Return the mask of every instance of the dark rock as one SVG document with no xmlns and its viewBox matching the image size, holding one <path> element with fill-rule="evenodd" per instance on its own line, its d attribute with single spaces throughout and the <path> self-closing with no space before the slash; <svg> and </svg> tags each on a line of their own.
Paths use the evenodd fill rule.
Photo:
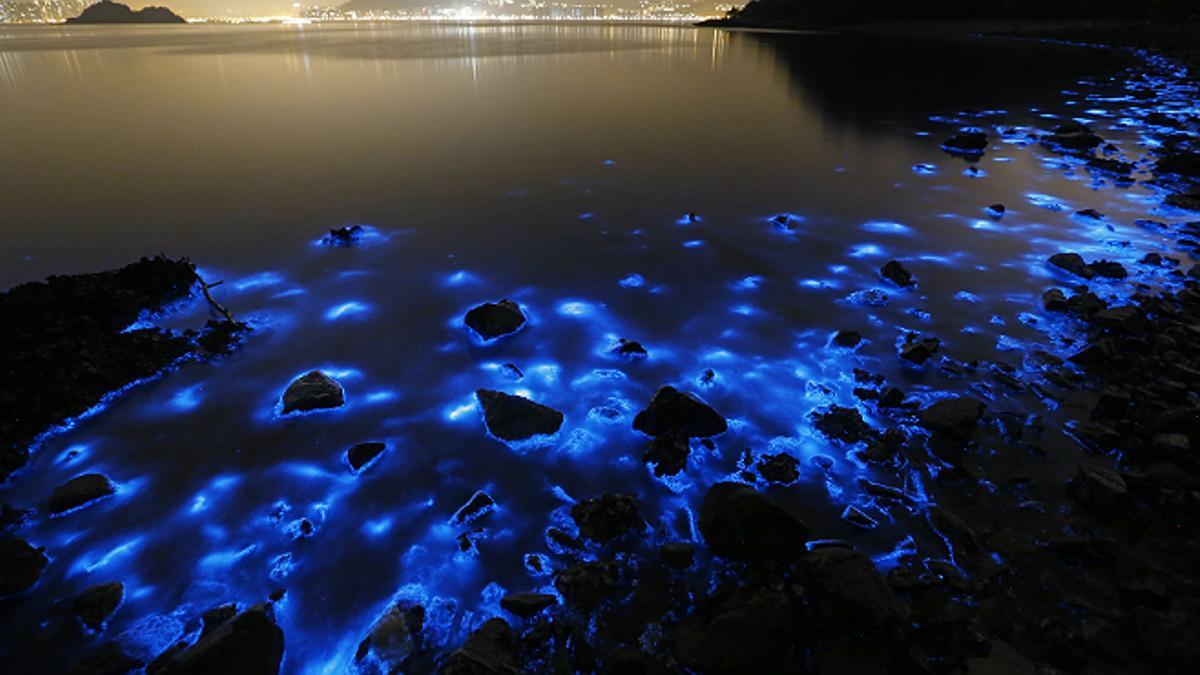
<svg viewBox="0 0 1200 675">
<path fill-rule="evenodd" d="M 1078 276 L 1089 280 L 1095 276 L 1095 272 L 1090 268 L 1079 254 L 1075 253 L 1059 253 L 1049 257 L 1049 263 L 1054 266 Z"/>
<path fill-rule="evenodd" d="M 707 628 L 702 640 L 700 670 L 707 674 L 730 675 L 741 673 L 793 673 L 804 672 L 787 659 L 788 645 L 797 641 L 792 624 L 792 601 L 784 592 L 763 590 L 728 600 L 719 607 Z"/>
<path fill-rule="evenodd" d="M 1002 204 L 996 203 L 986 208 L 988 215 L 994 219 L 1000 219 L 1006 214 L 1006 207 Z"/>
<path fill-rule="evenodd" d="M 856 443 L 864 440 L 871 430 L 870 426 L 863 420 L 860 412 L 855 408 L 849 408 L 835 405 L 831 405 L 827 409 L 814 411 L 811 416 L 815 428 L 828 438 L 846 443 Z"/>
<path fill-rule="evenodd" d="M 1088 268 L 1097 276 L 1116 279 L 1123 279 L 1127 277 L 1128 273 L 1124 266 L 1119 263 L 1105 260 L 1089 263 Z"/>
<path fill-rule="evenodd" d="M 643 460 L 654 466 L 654 475 L 659 477 L 671 475 L 676 475 L 685 469 L 690 452 L 690 441 L 684 434 L 676 432 L 668 432 L 652 439 L 647 445 L 643 455 Z"/>
<path fill-rule="evenodd" d="M 555 595 L 540 593 L 514 593 L 503 596 L 500 601 L 501 608 L 510 613 L 521 618 L 529 618 L 558 603 Z"/>
<path fill-rule="evenodd" d="M 948 139 L 942 146 L 945 151 L 954 154 L 977 156 L 982 155 L 988 146 L 988 137 L 985 132 L 974 129 L 966 129 Z"/>
<path fill-rule="evenodd" d="M 1070 482 L 1070 493 L 1078 501 L 1097 514 L 1111 518 L 1128 512 L 1132 505 L 1132 499 L 1125 482 L 1119 473 L 1099 464 L 1084 462 L 1079 465 L 1077 476 Z"/>
<path fill-rule="evenodd" d="M 908 333 L 900 347 L 899 356 L 903 359 L 918 365 L 923 364 L 940 350 L 941 342 L 937 337 L 922 337 L 915 333 Z"/>
<path fill-rule="evenodd" d="M 901 390 L 893 386 L 889 386 L 881 390 L 877 402 L 877 406 L 881 408 L 898 408 L 904 405 L 906 394 Z"/>
<path fill-rule="evenodd" d="M 282 410 L 284 414 L 322 409 L 338 408 L 345 404 L 345 394 L 342 385 L 336 380 L 322 372 L 314 370 L 294 380 L 286 389 L 282 398 Z"/>
<path fill-rule="evenodd" d="M 1059 312 L 1066 311 L 1068 308 L 1066 295 L 1060 289 L 1054 288 L 1046 291 L 1041 297 L 1043 308 L 1048 311 Z"/>
<path fill-rule="evenodd" d="M 854 505 L 849 505 L 843 511 L 841 516 L 842 520 L 862 529 L 874 529 L 879 524 L 876 520 Z"/>
<path fill-rule="evenodd" d="M 660 548 L 660 557 L 667 566 L 676 569 L 686 569 L 692 566 L 695 556 L 695 548 L 693 544 L 682 542 L 669 542 L 664 544 Z"/>
<path fill-rule="evenodd" d="M 1075 215 L 1079 217 L 1094 220 L 1104 220 L 1106 216 L 1094 209 L 1090 209 L 1076 211 Z"/>
<path fill-rule="evenodd" d="M 321 241 L 325 244 L 331 246 L 351 246 L 357 243 L 364 232 L 364 228 L 359 225 L 353 225 L 330 229 L 329 234 Z"/>
<path fill-rule="evenodd" d="M 858 345 L 863 340 L 862 335 L 855 331 L 841 330 L 836 333 L 832 339 L 832 343 L 839 347 L 848 348 L 852 348 Z"/>
<path fill-rule="evenodd" d="M 615 562 L 607 561 L 582 562 L 568 567 L 557 574 L 554 583 L 556 589 L 560 592 L 567 603 L 584 612 L 591 611 L 604 601 L 612 599 L 619 587 L 621 569 Z"/>
<path fill-rule="evenodd" d="M 1126 305 L 1097 311 L 1091 315 L 1090 320 L 1097 326 L 1111 330 L 1117 330 L 1127 332 L 1139 332 L 1146 326 L 1147 320 L 1145 314 L 1137 307 L 1133 305 Z"/>
<path fill-rule="evenodd" d="M 514 333 L 526 323 L 526 319 L 518 304 L 506 299 L 496 303 L 485 303 L 470 310 L 465 316 L 464 320 L 467 326 L 476 332 L 483 340 L 490 340 Z"/>
<path fill-rule="evenodd" d="M 638 413 L 633 422 L 634 429 L 654 437 L 673 432 L 688 437 L 705 437 L 717 435 L 727 430 L 727 422 L 717 412 L 694 396 L 681 392 L 670 386 L 663 386 L 657 391 L 646 409 Z"/>
<path fill-rule="evenodd" d="M 80 508 L 115 493 L 116 489 L 110 480 L 102 474 L 93 473 L 77 476 L 56 488 L 47 505 L 49 512 L 55 514 L 63 513 Z"/>
<path fill-rule="evenodd" d="M 23 539 L 9 537 L 0 539 L 0 597 L 18 594 L 32 587 L 39 579 L 49 559 L 43 553 L 44 549 L 35 548 Z"/>
<path fill-rule="evenodd" d="M 809 529 L 801 520 L 765 496 L 743 484 L 725 482 L 716 484 L 708 490 L 701 505 L 699 528 L 710 550 L 717 556 L 755 562 L 767 560 L 782 561 L 792 560 L 803 552 Z"/>
<path fill-rule="evenodd" d="M 964 442 L 970 439 L 983 414 L 985 407 L 981 401 L 967 397 L 958 397 L 939 400 L 920 412 L 920 422 L 922 426 L 936 434 L 942 434 Z"/>
<path fill-rule="evenodd" d="M 1200 212 L 1200 188 L 1195 188 L 1188 192 L 1179 192 L 1169 195 L 1165 201 L 1166 205 L 1186 210 Z"/>
<path fill-rule="evenodd" d="M 410 658 L 421 646 L 421 635 L 425 618 L 425 609 L 421 605 L 407 601 L 400 601 L 393 605 L 373 624 L 365 638 L 359 643 L 353 661 L 359 669 L 364 669 L 368 663 L 373 664 L 382 672 L 391 673 L 408 672 L 407 666 Z"/>
<path fill-rule="evenodd" d="M 1163 175 L 1168 174 L 1196 179 L 1200 179 L 1200 153 L 1186 152 L 1181 151 L 1168 154 L 1160 158 L 1157 162 L 1154 170 L 1156 175 Z"/>
<path fill-rule="evenodd" d="M 93 631 L 100 630 L 106 621 L 116 610 L 124 598 L 124 585 L 119 582 L 111 582 L 92 586 L 85 590 L 75 599 L 73 604 L 75 613 L 85 627 Z"/>
<path fill-rule="evenodd" d="M 236 603 L 228 603 L 211 608 L 201 615 L 202 622 L 201 637 L 208 634 L 228 621 L 236 617 L 238 613 L 238 608 Z"/>
<path fill-rule="evenodd" d="M 518 656 L 515 637 L 511 628 L 503 619 L 493 618 L 484 623 L 481 627 L 470 635 L 463 647 L 451 653 L 438 671 L 442 675 L 515 675 L 522 672 Z"/>
<path fill-rule="evenodd" d="M 778 453 L 762 456 L 757 464 L 758 473 L 770 483 L 787 485 L 795 482 L 799 477 L 798 465 L 800 461 L 786 453 Z"/>
<path fill-rule="evenodd" d="M 1074 122 L 1068 122 L 1056 127 L 1052 133 L 1042 139 L 1043 144 L 1060 152 L 1077 153 L 1092 151 L 1103 143 L 1103 139 L 1081 124 Z"/>
<path fill-rule="evenodd" d="M 870 559 L 858 552 L 842 547 L 828 547 L 815 550 L 801 557 L 795 569 L 811 598 L 811 606 L 814 613 L 811 623 L 823 634 L 838 635 L 843 639 L 879 640 L 885 643 L 897 643 L 902 640 L 909 613 L 907 607 L 897 599 Z"/>
<path fill-rule="evenodd" d="M 449 521 L 451 525 L 458 526 L 467 525 L 496 509 L 496 503 L 489 495 L 481 491 L 476 491 L 468 502 L 458 509 Z"/>
<path fill-rule="evenodd" d="M 66 23 L 71 24 L 183 24 L 187 21 L 165 7 L 158 7 L 148 6 L 136 11 L 132 10 L 128 6 L 108 0 L 102 0 L 88 7 L 79 16 L 66 19 Z"/>
<path fill-rule="evenodd" d="M 915 282 L 911 273 L 899 262 L 895 260 L 891 260 L 882 267 L 880 271 L 880 275 L 894 284 L 903 288 L 914 286 Z"/>
<path fill-rule="evenodd" d="M 485 389 L 478 389 L 475 394 L 483 409 L 485 423 L 488 429 L 494 436 L 507 441 L 519 441 L 542 435 L 551 435 L 557 433 L 564 420 L 563 414 L 547 406 L 535 402 L 523 397 Z"/>
<path fill-rule="evenodd" d="M 67 675 L 121 675 L 135 671 L 145 665 L 144 661 L 128 653 L 124 645 L 117 641 L 108 641 L 66 671 Z M 151 671 L 148 667 L 146 671 L 156 673 L 161 671 Z"/>
<path fill-rule="evenodd" d="M 622 338 L 618 340 L 618 346 L 612 351 L 618 355 L 633 360 L 645 359 L 648 355 L 647 351 L 639 342 L 628 340 Z"/>
<path fill-rule="evenodd" d="M 1133 164 L 1117 160 L 1097 157 L 1090 157 L 1087 162 L 1088 167 L 1093 170 L 1101 173 L 1106 174 L 1119 180 L 1124 180 L 1133 181 L 1130 175 L 1135 168 Z"/>
<path fill-rule="evenodd" d="M 275 622 L 272 608 L 267 603 L 253 606 L 198 640 L 195 644 L 180 651 L 162 665 L 160 672 L 164 675 L 210 675 L 214 673 L 235 673 L 247 675 L 276 675 L 279 671 L 284 649 L 284 634 Z"/>
<path fill-rule="evenodd" d="M 346 461 L 353 473 L 358 473 L 368 466 L 387 448 L 386 444 L 382 442 L 363 442 L 353 446 L 346 451 Z"/>
<path fill-rule="evenodd" d="M 619 494 L 605 493 L 599 497 L 591 499 L 575 504 L 571 510 L 571 515 L 579 529 L 581 535 L 591 540 L 603 543 L 624 535 L 636 528 L 643 526 L 643 521 L 639 513 L 637 499 L 633 494 Z"/>
</svg>

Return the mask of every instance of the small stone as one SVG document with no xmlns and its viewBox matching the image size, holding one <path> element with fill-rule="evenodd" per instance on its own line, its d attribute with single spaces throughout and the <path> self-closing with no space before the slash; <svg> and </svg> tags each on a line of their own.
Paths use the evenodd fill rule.
<svg viewBox="0 0 1200 675">
<path fill-rule="evenodd" d="M 496 509 L 496 503 L 489 495 L 482 491 L 476 491 L 468 502 L 458 509 L 449 521 L 451 525 L 460 526 L 469 524 Z"/>
<path fill-rule="evenodd" d="M 787 453 L 777 453 L 762 456 L 757 464 L 758 473 L 770 483 L 788 485 L 799 479 L 798 460 Z"/>
<path fill-rule="evenodd" d="M 907 333 L 900 348 L 899 355 L 902 359 L 918 365 L 924 364 L 930 358 L 940 350 L 941 342 L 937 337 L 922 337 L 915 333 Z"/>
<path fill-rule="evenodd" d="M 124 598 L 124 585 L 120 582 L 111 582 L 92 586 L 85 590 L 75 599 L 73 604 L 76 615 L 87 628 L 93 631 L 101 630 L 106 621 L 116 610 Z"/>
<path fill-rule="evenodd" d="M 1089 462 L 1084 462 L 1079 465 L 1077 475 L 1070 484 L 1070 492 L 1074 498 L 1098 515 L 1113 517 L 1126 513 L 1132 505 L 1131 497 L 1125 482 L 1119 473 L 1105 466 Z"/>
<path fill-rule="evenodd" d="M 655 437 L 671 432 L 675 432 L 690 438 L 714 436 L 727 431 L 727 422 L 717 412 L 694 396 L 681 392 L 670 386 L 663 386 L 657 391 L 646 409 L 638 413 L 633 422 L 634 429 Z"/>
<path fill-rule="evenodd" d="M 489 431 L 498 438 L 508 441 L 519 441 L 542 435 L 551 435 L 557 433 L 564 420 L 563 414 L 547 406 L 535 402 L 523 397 L 485 389 L 478 389 L 475 394 L 483 409 L 485 423 Z"/>
<path fill-rule="evenodd" d="M 346 451 L 346 461 L 353 473 L 358 473 L 370 465 L 387 447 L 385 443 L 379 442 L 363 442 L 353 446 Z"/>
<path fill-rule="evenodd" d="M 899 262 L 895 260 L 891 260 L 880 269 L 880 275 L 901 288 L 906 288 L 916 285 L 911 273 Z"/>
<path fill-rule="evenodd" d="M 985 132 L 975 129 L 964 129 L 944 142 L 942 147 L 947 153 L 974 156 L 982 155 L 988 146 L 988 137 Z"/>
<path fill-rule="evenodd" d="M 10 596 L 23 592 L 36 584 L 48 562 L 43 549 L 35 548 L 23 539 L 10 537 L 0 539 L 0 597 Z"/>
<path fill-rule="evenodd" d="M 510 613 L 521 618 L 527 619 L 557 604 L 557 599 L 554 595 L 541 593 L 514 593 L 503 596 L 500 601 L 500 607 Z"/>
<path fill-rule="evenodd" d="M 846 330 L 840 330 L 832 337 L 832 343 L 838 347 L 847 348 L 852 348 L 858 345 L 863 339 L 862 335 L 858 332 Z"/>
<path fill-rule="evenodd" d="M 1000 219 L 1006 214 L 1006 207 L 1002 204 L 996 203 L 986 208 L 988 215 L 994 219 Z"/>
<path fill-rule="evenodd" d="M 1101 260 L 1088 265 L 1088 269 L 1096 276 L 1115 279 L 1123 279 L 1127 277 L 1128 273 L 1125 267 L 1119 263 L 1105 260 Z"/>
<path fill-rule="evenodd" d="M 571 515 L 577 526 L 581 535 L 591 540 L 603 543 L 624 535 L 644 524 L 639 512 L 637 500 L 634 495 L 605 493 L 599 497 L 583 501 L 574 505 L 571 510 Z"/>
<path fill-rule="evenodd" d="M 464 317 L 464 322 L 484 340 L 493 340 L 516 332 L 526 323 L 526 319 L 519 305 L 509 300 L 505 299 L 497 303 L 485 303 L 470 310 Z"/>
<path fill-rule="evenodd" d="M 79 475 L 56 488 L 48 503 L 48 511 L 53 514 L 59 514 L 75 510 L 83 507 L 115 493 L 116 489 L 112 482 L 104 475 L 95 473 Z"/>
<path fill-rule="evenodd" d="M 1104 220 L 1106 216 L 1094 209 L 1090 209 L 1077 210 L 1075 214 L 1078 217 L 1094 220 Z"/>
<path fill-rule="evenodd" d="M 618 345 L 614 348 L 613 352 L 618 355 L 626 358 L 630 360 L 638 360 L 647 358 L 648 352 L 639 342 L 628 340 L 622 338 L 618 340 Z"/>
<path fill-rule="evenodd" d="M 350 246 L 356 244 L 364 232 L 364 228 L 359 225 L 353 225 L 330 229 L 329 234 L 322 240 L 326 245 L 335 246 Z"/>
<path fill-rule="evenodd" d="M 1089 280 L 1095 276 L 1095 272 L 1090 268 L 1079 254 L 1075 253 L 1059 253 L 1051 256 L 1047 261 L 1052 265 L 1075 275 Z"/>
<path fill-rule="evenodd" d="M 889 386 L 881 390 L 877 402 L 877 406 L 881 408 L 898 408 L 904 405 L 906 395 L 903 391 L 893 386 Z"/>
<path fill-rule="evenodd" d="M 517 649 L 516 638 L 510 626 L 502 619 L 494 618 L 488 620 L 478 629 L 471 634 L 463 646 L 449 655 L 438 671 L 440 675 L 515 675 L 522 672 Z"/>
<path fill-rule="evenodd" d="M 286 389 L 282 398 L 284 414 L 314 410 L 338 408 L 345 404 L 345 393 L 341 383 L 320 371 L 314 370 L 294 380 Z"/>
</svg>

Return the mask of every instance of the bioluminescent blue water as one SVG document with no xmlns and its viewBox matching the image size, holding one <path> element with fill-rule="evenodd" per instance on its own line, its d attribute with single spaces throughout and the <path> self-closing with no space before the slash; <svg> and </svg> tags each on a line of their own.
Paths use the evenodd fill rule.
<svg viewBox="0 0 1200 675">
<path fill-rule="evenodd" d="M 149 656 L 196 629 L 198 613 L 225 602 L 259 602 L 277 587 L 288 589 L 277 615 L 286 634 L 286 673 L 342 673 L 374 618 L 399 597 L 425 602 L 429 643 L 451 647 L 498 609 L 503 591 L 549 590 L 561 557 L 546 528 L 574 531 L 569 506 L 605 491 L 636 493 L 648 524 L 645 548 L 670 540 L 699 541 L 694 516 L 706 487 L 721 480 L 750 480 L 804 517 L 818 540 L 848 540 L 887 568 L 914 556 L 957 562 L 925 512 L 935 502 L 966 512 L 1014 475 L 1070 475 L 1080 455 L 1063 421 L 1079 417 L 1071 396 L 1044 381 L 1041 353 L 1067 355 L 1082 334 L 1069 318 L 1040 311 L 1043 290 L 1085 284 L 1044 263 L 1062 249 L 1134 265 L 1147 248 L 1170 249 L 1169 236 L 1135 221 L 1175 219 L 1148 185 L 1117 184 L 1024 139 L 1056 119 L 1083 118 L 1128 158 L 1142 153 L 1138 111 L 1111 56 L 1056 46 L 980 43 L 970 56 L 989 76 L 942 76 L 872 59 L 850 37 L 752 36 L 675 27 L 391 27 L 311 30 L 302 45 L 285 29 L 192 29 L 181 45 L 157 34 L 75 35 L 89 50 L 47 49 L 35 30 L 0 51 L 0 115 L 26 120 L 52 95 L 71 105 L 74 86 L 108 91 L 95 107 L 57 112 L 56 133 L 80 145 L 99 118 L 113 124 L 131 162 L 122 176 L 94 175 L 100 189 L 124 186 L 130 199 L 98 205 L 74 198 L 38 209 L 1 199 L 7 283 L 161 250 L 192 255 L 224 304 L 255 327 L 241 351 L 212 363 L 191 363 L 118 394 L 43 440 L 28 468 L 5 487 L 4 502 L 41 507 L 56 484 L 83 473 L 102 472 L 120 487 L 114 496 L 64 517 L 36 519 L 20 533 L 52 558 L 43 579 L 0 618 L 13 664 L 65 665 L 105 639 L 118 638 Z M 979 449 L 992 473 L 952 494 L 939 490 L 937 472 L 870 465 L 857 449 L 821 437 L 809 416 L 832 405 L 856 407 L 869 423 L 883 425 L 878 411 L 855 396 L 864 373 L 877 373 L 921 405 L 953 394 L 981 397 L 992 410 L 1045 428 L 1040 443 L 1056 454 L 1038 458 L 985 429 Z M 665 383 L 695 393 L 728 418 L 730 428 L 709 446 L 695 442 L 685 473 L 657 478 L 641 458 L 647 438 L 630 428 L 634 416 Z M 487 434 L 474 393 L 480 387 L 519 394 L 565 413 L 559 433 L 511 445 Z M 290 380 L 317 368 L 341 381 L 349 403 L 334 411 L 280 416 L 279 397 Z M 88 585 L 124 581 L 127 597 L 101 636 L 83 635 L 66 607 Z M 520 304 L 528 323 L 516 334 L 484 343 L 461 322 L 468 308 L 506 298 Z M 102 138 L 53 180 L 37 183 L 43 156 L 23 155 L 32 168 L 14 180 L 27 196 L 74 185 L 111 142 Z M 939 144 L 965 125 L 987 130 L 992 144 L 977 162 L 944 155 Z M 779 452 L 800 460 L 797 485 L 770 487 L 753 473 L 759 458 Z M 909 332 L 941 339 L 940 356 L 919 367 L 895 355 Z M 384 441 L 387 450 L 357 474 L 344 462 L 345 450 L 362 441 Z M 359 246 L 323 246 L 324 232 L 350 222 L 369 226 Z M 469 528 L 450 520 L 480 490 L 497 502 Z M 208 309 L 198 302 L 152 321 L 179 328 L 200 325 Z M 913 272 L 916 287 L 900 290 L 878 274 L 892 258 Z M 179 85 L 132 111 L 126 99 L 172 77 Z M 110 222 L 85 255 L 68 232 Z M 641 342 L 648 356 L 633 361 L 613 351 L 622 339 Z M 1018 76 L 1009 72 L 1009 57 L 1056 65 Z M 414 35 L 443 39 L 444 53 L 401 44 Z M 865 339 L 849 349 L 830 342 L 838 330 L 857 331 Z M 1091 289 L 1106 297 L 1130 293 L 1129 287 L 1096 280 Z M 1031 502 L 1063 481 L 1049 479 L 1026 488 Z M 1147 284 L 1174 283 L 1165 270 L 1137 272 Z M 142 64 L 149 69 L 140 83 L 116 76 Z M 21 151 L 27 141 L 3 129 L 0 142 Z M 195 153 L 192 165 L 169 161 L 178 150 Z M 997 202 L 1008 206 L 1002 218 L 983 211 Z M 0 166 L 10 176 L 14 154 L 4 152 Z M 152 121 L 170 118 L 172 140 Z M 1072 215 L 1093 208 L 1103 220 Z"/>
</svg>

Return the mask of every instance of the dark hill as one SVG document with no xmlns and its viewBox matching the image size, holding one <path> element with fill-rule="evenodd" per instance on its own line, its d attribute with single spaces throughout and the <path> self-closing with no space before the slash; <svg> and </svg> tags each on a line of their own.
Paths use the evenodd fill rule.
<svg viewBox="0 0 1200 675">
<path fill-rule="evenodd" d="M 165 7 L 146 7 L 137 11 L 132 10 L 126 5 L 105 0 L 86 8 L 78 17 L 67 19 L 66 23 L 73 24 L 122 24 L 126 23 L 149 24 L 166 24 L 187 23 L 184 19 Z"/>
</svg>

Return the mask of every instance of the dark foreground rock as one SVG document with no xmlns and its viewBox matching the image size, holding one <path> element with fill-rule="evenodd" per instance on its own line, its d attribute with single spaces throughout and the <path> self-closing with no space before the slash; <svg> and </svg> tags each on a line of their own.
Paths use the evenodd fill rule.
<svg viewBox="0 0 1200 675">
<path fill-rule="evenodd" d="M 279 672 L 284 648 L 284 633 L 275 622 L 271 604 L 260 604 L 251 607 L 220 625 L 191 645 L 170 656 L 157 671 L 163 675 L 210 675 L 217 673 L 248 675 L 274 675 Z"/>
<path fill-rule="evenodd" d="M 478 306 L 468 311 L 464 318 L 465 323 L 484 340 L 491 340 L 514 333 L 526 323 L 526 319 L 517 303 L 505 299 L 495 303 L 486 303 Z"/>
<path fill-rule="evenodd" d="M 372 626 L 357 648 L 354 659 L 355 666 L 362 672 L 406 672 L 411 658 L 421 647 L 421 634 L 425 619 L 425 608 L 410 601 L 401 601 L 391 606 Z M 369 663 L 376 668 L 367 668 Z"/>
<path fill-rule="evenodd" d="M 286 389 L 282 397 L 282 414 L 337 408 L 345 405 L 346 399 L 344 389 L 338 381 L 321 371 L 314 370 L 293 380 Z"/>
<path fill-rule="evenodd" d="M 537 436 L 552 435 L 558 432 L 564 420 L 563 414 L 549 407 L 530 400 L 523 397 L 485 389 L 478 389 L 476 396 L 483 410 L 484 420 L 489 431 L 498 438 L 508 441 L 521 441 Z"/>
<path fill-rule="evenodd" d="M 503 619 L 489 619 L 477 630 L 470 635 L 463 647 L 450 654 L 438 671 L 443 675 L 513 675 L 522 672 L 517 652 L 515 636 L 511 628 Z"/>
<path fill-rule="evenodd" d="M 76 615 L 84 626 L 93 631 L 100 630 L 108 618 L 114 613 L 121 603 L 124 597 L 124 585 L 120 582 L 110 582 L 90 587 L 82 592 L 74 601 L 73 605 Z"/>
<path fill-rule="evenodd" d="M 23 592 L 33 586 L 40 578 L 42 572 L 49 562 L 42 550 L 34 547 L 25 540 L 13 537 L 0 538 L 0 597 L 12 595 Z"/>
<path fill-rule="evenodd" d="M 108 478 L 101 474 L 92 473 L 75 477 L 56 488 L 48 502 L 47 507 L 50 513 L 58 514 L 78 509 L 115 493 L 116 488 Z"/>
<path fill-rule="evenodd" d="M 804 551 L 809 529 L 801 520 L 773 501 L 746 485 L 726 482 L 716 484 L 706 493 L 700 509 L 699 528 L 709 548 L 714 554 L 722 557 L 753 562 L 790 561 Z"/>
<path fill-rule="evenodd" d="M 654 395 L 647 408 L 637 414 L 633 423 L 634 429 L 655 437 L 670 433 L 676 433 L 690 438 L 714 436 L 725 432 L 727 428 L 726 420 L 713 409 L 692 395 L 682 392 L 670 386 L 663 386 Z"/>
</svg>

